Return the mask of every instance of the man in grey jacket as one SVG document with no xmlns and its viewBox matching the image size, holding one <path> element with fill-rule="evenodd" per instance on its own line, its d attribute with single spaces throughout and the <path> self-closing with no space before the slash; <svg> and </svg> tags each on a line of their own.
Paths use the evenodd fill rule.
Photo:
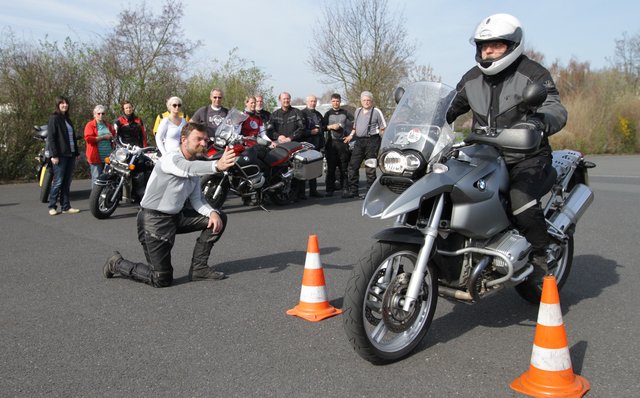
<svg viewBox="0 0 640 398">
<path fill-rule="evenodd" d="M 523 54 L 524 36 L 520 21 L 508 14 L 495 14 L 483 19 L 476 29 L 473 39 L 476 46 L 476 65 L 463 76 L 457 87 L 457 94 L 447 114 L 447 120 L 450 124 L 459 116 L 472 109 L 473 115 L 473 130 L 483 127 L 520 128 L 539 131 L 543 136 L 539 149 L 527 154 L 503 151 L 502 155 L 508 167 L 510 179 L 510 198 L 512 211 L 516 224 L 532 246 L 534 271 L 526 283 L 540 284 L 543 276 L 548 272 L 548 265 L 553 260 L 548 258 L 546 249 L 550 241 L 539 199 L 544 193 L 539 191 L 551 165 L 551 148 L 547 138 L 562 129 L 567 121 L 567 111 L 561 103 L 558 91 L 548 70 Z M 516 105 L 521 97 L 524 88 L 531 83 L 541 83 L 547 90 L 548 96 L 544 103 L 533 113 Z"/>
<path fill-rule="evenodd" d="M 169 287 L 173 280 L 173 268 L 171 264 L 171 253 L 176 234 L 201 231 L 194 248 L 189 273 L 190 280 L 216 280 L 225 278 L 225 274 L 208 266 L 209 255 L 215 242 L 220 238 L 226 226 L 226 214 L 207 205 L 200 188 L 200 176 L 225 171 L 235 163 L 234 151 L 227 149 L 218 161 L 201 161 L 206 152 L 208 139 L 206 125 L 191 122 L 186 124 L 181 133 L 181 144 L 179 149 L 162 156 L 154 168 L 148 183 L 137 218 L 138 238 L 143 248 L 147 263 L 136 263 L 125 259 L 117 252 L 107 260 L 103 268 L 103 275 L 107 278 L 112 278 L 116 274 L 157 287 Z M 185 208 L 184 204 L 188 198 L 192 208 Z"/>
</svg>

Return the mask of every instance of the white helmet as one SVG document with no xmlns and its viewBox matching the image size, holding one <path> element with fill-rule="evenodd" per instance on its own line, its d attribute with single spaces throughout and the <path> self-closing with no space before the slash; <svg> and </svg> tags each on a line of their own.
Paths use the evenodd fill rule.
<svg viewBox="0 0 640 398">
<path fill-rule="evenodd" d="M 524 34 L 519 20 L 512 15 L 500 13 L 492 15 L 483 19 L 476 28 L 474 35 L 470 40 L 476 47 L 476 61 L 478 66 L 485 75 L 494 75 L 504 70 L 516 60 L 523 53 L 524 47 Z M 481 44 L 489 41 L 500 41 L 505 42 L 508 46 L 507 50 L 500 58 L 490 61 L 484 61 L 481 57 Z"/>
</svg>

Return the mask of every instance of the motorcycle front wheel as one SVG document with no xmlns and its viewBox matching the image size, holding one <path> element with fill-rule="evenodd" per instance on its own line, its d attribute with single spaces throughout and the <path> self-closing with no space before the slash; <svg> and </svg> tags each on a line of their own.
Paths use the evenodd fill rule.
<svg viewBox="0 0 640 398">
<path fill-rule="evenodd" d="M 105 219 L 111 216 L 118 206 L 122 193 L 117 190 L 118 184 L 116 180 L 111 180 L 105 185 L 93 185 L 89 200 L 90 210 L 93 216 L 99 219 Z"/>
<path fill-rule="evenodd" d="M 574 247 L 574 242 L 573 235 L 569 235 L 568 239 L 564 242 L 560 243 L 551 243 L 550 248 L 553 253 L 556 260 L 555 264 L 549 266 L 549 273 L 555 277 L 558 290 L 559 292 L 567 280 L 572 266 Z M 531 279 L 527 279 L 515 287 L 517 292 L 522 298 L 531 303 L 538 305 L 541 299 L 542 289 L 541 284 L 536 281 Z"/>
<path fill-rule="evenodd" d="M 229 180 L 228 178 L 224 178 L 223 174 L 215 174 L 201 178 L 201 188 L 207 202 L 213 209 L 221 209 L 228 195 L 230 189 Z M 220 190 L 217 196 L 213 196 L 220 185 Z"/>
<path fill-rule="evenodd" d="M 419 247 L 405 244 L 378 242 L 360 259 L 347 283 L 344 299 L 344 312 L 343 325 L 348 338 L 355 351 L 363 358 L 374 364 L 383 364 L 398 360 L 409 354 L 422 340 L 430 326 L 435 312 L 438 293 L 437 276 L 432 262 L 428 264 L 420 294 L 412 310 L 407 312 L 402 309 L 409 281 L 416 264 Z"/>
<path fill-rule="evenodd" d="M 53 174 L 51 169 L 48 164 L 44 164 L 39 172 L 40 200 L 43 204 L 48 202 L 53 179 Z"/>
</svg>

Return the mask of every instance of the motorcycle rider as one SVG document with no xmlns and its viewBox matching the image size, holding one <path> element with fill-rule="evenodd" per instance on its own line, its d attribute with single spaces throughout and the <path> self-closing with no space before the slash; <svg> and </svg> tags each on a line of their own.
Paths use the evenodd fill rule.
<svg viewBox="0 0 640 398">
<path fill-rule="evenodd" d="M 267 132 L 273 140 L 280 144 L 296 141 L 299 142 L 304 141 L 308 134 L 306 128 L 306 120 L 302 112 L 298 109 L 291 106 L 291 95 L 287 92 L 283 92 L 278 96 L 282 106 L 274 111 L 271 115 L 268 125 Z M 296 194 L 294 201 L 302 200 L 306 200 L 306 196 L 301 194 L 299 187 L 305 182 L 294 178 L 291 187 Z"/>
<path fill-rule="evenodd" d="M 190 280 L 216 280 L 225 278 L 225 274 L 208 266 L 208 261 L 213 245 L 221 237 L 226 225 L 226 215 L 208 205 L 202 195 L 199 176 L 220 172 L 232 167 L 235 161 L 234 151 L 228 148 L 218 161 L 200 161 L 206 154 L 208 138 L 205 124 L 187 123 L 181 132 L 179 148 L 162 156 L 153 171 L 143 198 L 137 218 L 138 238 L 143 248 L 147 263 L 136 263 L 125 259 L 117 252 L 107 260 L 103 268 L 103 275 L 107 278 L 112 278 L 117 272 L 123 277 L 143 282 L 155 287 L 169 287 L 173 280 L 173 268 L 171 262 L 171 251 L 177 234 L 201 231 L 194 248 L 189 273 Z M 191 206 L 184 207 L 188 198 Z"/>
<path fill-rule="evenodd" d="M 317 101 L 317 97 L 313 95 L 309 95 L 306 99 L 306 106 L 302 111 L 303 114 L 306 120 L 306 126 L 308 130 L 308 134 L 305 140 L 313 145 L 316 150 L 320 151 L 325 147 L 324 133 L 325 127 L 323 124 L 323 116 L 316 109 Z M 317 191 L 317 178 L 309 179 L 309 189 L 311 197 L 324 197 L 324 195 Z M 305 182 L 301 181 L 298 192 L 299 196 L 305 196 Z"/>
<path fill-rule="evenodd" d="M 336 169 L 339 169 L 338 179 L 340 183 L 340 189 L 346 187 L 347 181 L 348 164 L 350 157 L 350 153 L 348 145 L 342 140 L 350 133 L 353 122 L 353 115 L 345 109 L 341 107 L 341 96 L 337 93 L 331 94 L 331 102 L 332 108 L 326 112 L 323 118 L 323 123 L 327 131 L 327 140 L 325 146 L 325 153 L 327 161 L 327 171 L 325 183 L 326 192 L 326 196 L 333 196 L 336 186 Z"/>
<path fill-rule="evenodd" d="M 217 128 L 228 114 L 228 109 L 222 106 L 223 94 L 222 90 L 218 88 L 213 88 L 210 93 L 211 105 L 206 105 L 198 109 L 193 115 L 192 120 L 197 123 L 205 124 L 207 127 L 207 133 L 210 138 L 214 137 Z"/>
<path fill-rule="evenodd" d="M 123 114 L 113 122 L 113 126 L 116 132 L 116 136 L 125 144 L 135 145 L 139 147 L 147 147 L 147 135 L 143 121 L 135 113 L 135 109 L 133 105 L 129 100 L 125 100 L 122 104 L 121 107 Z"/>
<path fill-rule="evenodd" d="M 495 14 L 483 19 L 476 28 L 472 41 L 476 48 L 476 65 L 464 75 L 456 87 L 457 93 L 447 114 L 447 122 L 451 123 L 459 116 L 471 110 L 473 114 L 473 130 L 485 127 L 520 128 L 540 131 L 543 136 L 539 149 L 532 153 L 502 152 L 509 171 L 511 208 L 516 225 L 533 247 L 531 261 L 535 268 L 527 283 L 541 284 L 542 278 L 548 271 L 547 246 L 550 242 L 540 201 L 542 194 L 539 189 L 546 177 L 552 161 L 548 137 L 562 129 L 566 123 L 567 111 L 561 103 L 559 93 L 548 70 L 523 54 L 524 46 L 524 35 L 522 27 L 518 19 L 508 14 Z M 535 82 L 543 84 L 549 96 L 533 115 L 528 110 L 517 107 L 502 114 L 521 94 L 524 87 Z"/>
</svg>

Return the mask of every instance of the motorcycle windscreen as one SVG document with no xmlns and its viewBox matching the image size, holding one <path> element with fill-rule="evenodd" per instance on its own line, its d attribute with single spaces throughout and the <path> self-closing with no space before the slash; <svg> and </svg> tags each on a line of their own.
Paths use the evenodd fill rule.
<svg viewBox="0 0 640 398">
<path fill-rule="evenodd" d="M 430 82 L 416 82 L 407 87 L 390 120 L 381 141 L 380 153 L 390 149 L 403 150 L 414 150 L 419 152 L 428 160 L 452 142 L 455 135 L 446 121 L 446 113 L 456 93 L 453 88 L 442 83 Z"/>
</svg>

